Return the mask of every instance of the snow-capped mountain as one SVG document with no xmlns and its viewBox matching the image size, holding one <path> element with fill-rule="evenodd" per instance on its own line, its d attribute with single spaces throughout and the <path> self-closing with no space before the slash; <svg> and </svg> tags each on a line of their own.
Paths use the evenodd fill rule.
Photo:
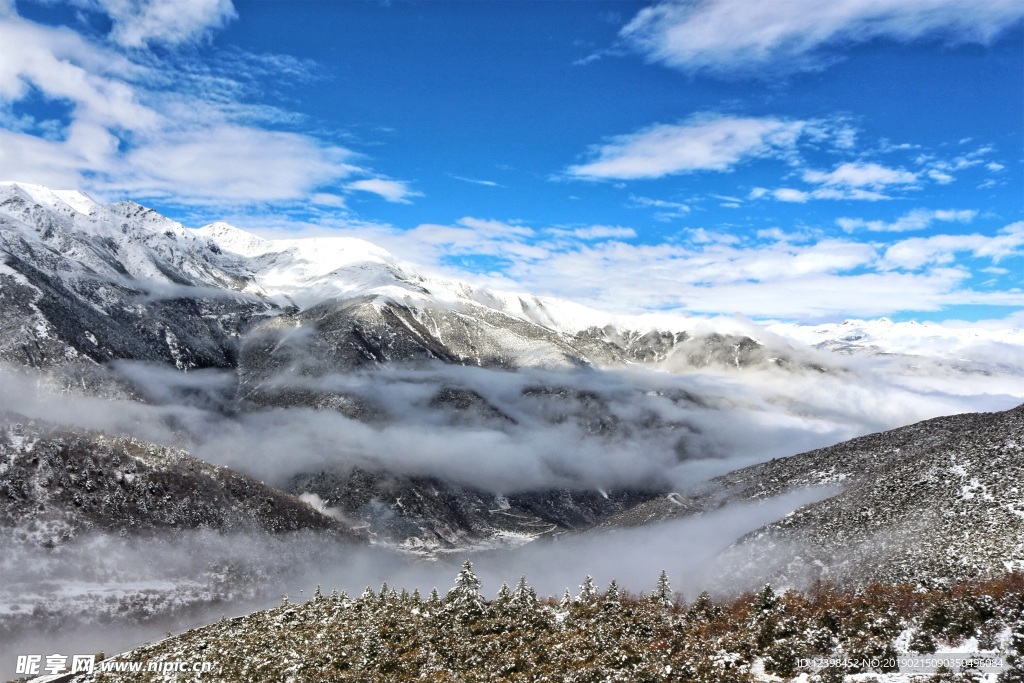
<svg viewBox="0 0 1024 683">
<path fill-rule="evenodd" d="M 769 331 L 799 343 L 842 354 L 891 354 L 973 360 L 988 359 L 995 363 L 1010 363 L 1024 369 L 1024 329 L 988 329 L 968 326 L 950 327 L 932 323 L 894 322 L 885 317 L 875 320 L 848 319 L 841 323 L 810 326 L 785 323 L 774 324 L 767 327 Z"/>
<path fill-rule="evenodd" d="M 5 183 L 0 190 L 0 361 L 36 368 L 61 368 L 70 364 L 94 365 L 114 360 L 133 360 L 169 363 L 181 369 L 201 367 L 230 367 L 236 363 L 238 337 L 254 320 L 277 309 L 263 298 L 243 293 L 252 277 L 231 260 L 222 257 L 216 244 L 139 205 L 127 202 L 101 207 L 79 193 L 56 193 L 37 186 Z"/>
<path fill-rule="evenodd" d="M 248 330 L 257 347 L 281 348 L 281 333 L 299 326 L 313 331 L 307 351 L 336 350 L 326 367 L 343 369 L 366 363 L 434 359 L 461 364 L 506 367 L 573 367 L 642 361 L 663 363 L 672 371 L 709 364 L 739 365 L 776 362 L 789 356 L 785 345 L 769 353 L 745 333 L 746 325 L 709 326 L 705 321 L 679 318 L 670 330 L 655 330 L 638 320 L 619 319 L 561 300 L 482 289 L 460 282 L 423 275 L 367 241 L 345 237 L 269 241 L 219 222 L 194 231 L 130 201 L 102 207 L 83 194 L 18 183 L 0 183 L 0 241 L 5 315 L 0 358 L 34 367 L 53 367 L 84 358 L 98 362 L 119 359 L 170 361 L 182 369 L 231 366 Z M 276 370 L 292 362 L 280 359 L 270 364 Z"/>
</svg>

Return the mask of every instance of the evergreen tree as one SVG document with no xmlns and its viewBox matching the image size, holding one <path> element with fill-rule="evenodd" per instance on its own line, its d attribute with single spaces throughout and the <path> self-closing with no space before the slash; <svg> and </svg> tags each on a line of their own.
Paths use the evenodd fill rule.
<svg viewBox="0 0 1024 683">
<path fill-rule="evenodd" d="M 576 602 L 586 605 L 592 604 L 596 601 L 598 594 L 597 590 L 590 575 L 587 575 L 580 587 L 580 591 L 576 598 Z"/>
<path fill-rule="evenodd" d="M 522 610 L 532 610 L 536 608 L 538 603 L 536 593 L 528 586 L 525 576 L 522 576 L 517 584 L 517 586 L 511 597 L 511 604 L 516 608 Z"/>
<path fill-rule="evenodd" d="M 605 605 L 616 606 L 620 604 L 620 591 L 616 581 L 613 577 L 605 593 Z"/>
<path fill-rule="evenodd" d="M 566 588 L 559 604 L 559 608 L 562 610 L 567 610 L 571 607 L 572 603 L 572 598 L 570 592 L 568 588 Z"/>
<path fill-rule="evenodd" d="M 770 583 L 766 583 L 763 589 L 756 596 L 751 606 L 753 614 L 752 615 L 755 619 L 759 615 L 769 615 L 773 614 L 778 610 L 780 603 L 779 599 Z"/>
<path fill-rule="evenodd" d="M 719 617 L 722 613 L 721 609 L 713 603 L 708 592 L 703 590 L 688 611 L 689 618 L 695 621 L 704 622 L 709 622 Z"/>
<path fill-rule="evenodd" d="M 376 668 L 386 648 L 379 631 L 375 628 L 371 627 L 363 640 L 360 650 L 360 658 L 357 662 L 360 669 L 368 670 Z"/>
<path fill-rule="evenodd" d="M 470 622 L 477 620 L 484 614 L 484 599 L 480 591 L 481 582 L 472 570 L 472 562 L 466 560 L 456 578 L 455 584 L 446 596 L 445 601 L 447 609 L 457 615 L 460 620 Z"/>
<path fill-rule="evenodd" d="M 651 597 L 654 602 L 665 607 L 671 607 L 674 603 L 674 596 L 667 574 L 665 570 L 661 570 L 658 579 L 655 590 Z"/>
</svg>

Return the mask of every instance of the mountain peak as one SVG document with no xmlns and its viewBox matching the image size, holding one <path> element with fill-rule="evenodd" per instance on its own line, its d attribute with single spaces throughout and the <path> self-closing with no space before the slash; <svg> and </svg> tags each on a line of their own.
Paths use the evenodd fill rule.
<svg viewBox="0 0 1024 683">
<path fill-rule="evenodd" d="M 0 192 L 6 195 L 16 194 L 27 200 L 64 213 L 69 209 L 84 215 L 91 215 L 102 206 L 84 193 L 77 190 L 54 190 L 41 185 L 16 181 L 0 181 Z"/>
<path fill-rule="evenodd" d="M 225 251 L 245 256 L 252 256 L 266 251 L 270 248 L 269 241 L 225 222 L 218 221 L 199 228 L 194 232 L 198 235 L 209 238 Z"/>
</svg>

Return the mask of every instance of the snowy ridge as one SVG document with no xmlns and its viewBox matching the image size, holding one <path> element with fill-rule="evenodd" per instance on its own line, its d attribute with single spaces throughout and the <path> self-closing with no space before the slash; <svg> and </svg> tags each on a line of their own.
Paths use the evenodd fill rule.
<svg viewBox="0 0 1024 683">
<path fill-rule="evenodd" d="M 328 299 L 367 297 L 419 309 L 438 308 L 476 316 L 486 308 L 570 337 L 598 329 L 610 341 L 651 332 L 683 333 L 691 337 L 719 334 L 736 335 L 781 348 L 793 343 L 844 354 L 859 353 L 907 354 L 954 359 L 986 348 L 986 358 L 1024 369 L 1024 329 L 1002 330 L 951 327 L 930 323 L 852 320 L 815 326 L 781 323 L 765 327 L 739 317 L 706 317 L 657 312 L 638 315 L 614 315 L 558 298 L 484 288 L 449 278 L 429 276 L 368 241 L 346 236 L 269 240 L 220 221 L 193 230 L 131 201 L 102 206 L 81 192 L 13 182 L 0 182 L 0 240 L 7 246 L 15 235 L 22 240 L 44 244 L 94 271 L 110 275 L 126 274 L 141 279 L 184 284 L 156 262 L 169 262 L 193 285 L 223 287 L 308 308 Z M 102 239 L 116 251 L 116 265 L 103 248 L 85 237 Z M 48 219 L 33 213 L 33 204 L 47 209 Z"/>
</svg>

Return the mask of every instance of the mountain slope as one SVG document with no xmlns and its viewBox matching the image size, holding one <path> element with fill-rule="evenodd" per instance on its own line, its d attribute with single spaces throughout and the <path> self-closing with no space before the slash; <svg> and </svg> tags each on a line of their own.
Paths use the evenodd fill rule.
<svg viewBox="0 0 1024 683">
<path fill-rule="evenodd" d="M 75 195 L 75 208 L 63 201 L 64 195 L 35 186 L 0 183 L 0 360 L 35 368 L 56 368 L 72 362 L 103 363 L 114 359 L 165 362 L 180 368 L 231 367 L 236 363 L 238 337 L 254 319 L 277 309 L 271 303 L 244 292 L 251 276 L 231 259 L 223 256 L 216 245 L 148 209 L 129 202 L 102 207 Z"/>
<path fill-rule="evenodd" d="M 199 529 L 227 532 L 256 531 L 279 533 L 305 529 L 324 532 L 339 540 L 358 538 L 347 527 L 293 497 L 226 468 L 213 467 L 181 451 L 128 438 L 68 430 L 32 421 L 7 413 L 0 424 L 0 529 L 10 541 L 52 547 L 93 531 L 124 534 L 167 533 Z"/>
<path fill-rule="evenodd" d="M 732 580 L 749 574 L 802 584 L 816 577 L 844 582 L 932 580 L 938 578 L 959 580 L 991 576 L 1024 567 L 1024 416 L 1024 405 L 1004 412 L 966 414 L 937 418 L 894 430 L 861 437 L 826 448 L 758 464 L 714 479 L 698 490 L 661 497 L 606 520 L 602 525 L 641 524 L 716 509 L 737 501 L 763 499 L 810 486 L 839 486 L 839 493 L 805 507 L 741 540 L 729 552 L 725 564 L 733 568 Z"/>
<path fill-rule="evenodd" d="M 892 439 L 889 432 L 872 436 L 872 445 L 877 457 L 871 468 L 856 469 L 839 495 L 803 508 L 742 540 L 732 552 L 735 557 L 756 558 L 758 571 L 793 580 L 809 577 L 859 583 L 872 579 L 890 582 L 926 582 L 986 578 L 1024 569 L 1024 405 L 1003 413 L 963 415 L 936 419 L 917 425 Z M 822 455 L 839 459 L 844 450 L 837 446 Z"/>
</svg>

